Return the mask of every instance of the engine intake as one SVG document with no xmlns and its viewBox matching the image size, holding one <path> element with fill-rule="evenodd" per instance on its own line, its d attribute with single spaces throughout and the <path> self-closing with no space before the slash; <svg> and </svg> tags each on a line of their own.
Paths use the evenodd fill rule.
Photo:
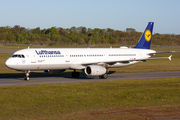
<svg viewBox="0 0 180 120">
<path fill-rule="evenodd" d="M 108 73 L 108 69 L 102 66 L 94 65 L 90 65 L 88 66 L 84 69 L 86 74 L 86 75 L 93 76 L 97 76 L 102 75 Z"/>
</svg>

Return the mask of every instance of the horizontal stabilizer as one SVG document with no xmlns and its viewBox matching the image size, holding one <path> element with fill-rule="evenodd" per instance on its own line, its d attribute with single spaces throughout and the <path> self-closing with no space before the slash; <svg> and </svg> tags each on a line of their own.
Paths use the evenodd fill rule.
<svg viewBox="0 0 180 120">
<path fill-rule="evenodd" d="M 149 58 L 146 60 L 150 60 L 161 59 L 169 59 L 171 62 L 171 59 L 172 55 L 168 56 L 170 57 L 161 57 L 153 58 Z"/>
</svg>

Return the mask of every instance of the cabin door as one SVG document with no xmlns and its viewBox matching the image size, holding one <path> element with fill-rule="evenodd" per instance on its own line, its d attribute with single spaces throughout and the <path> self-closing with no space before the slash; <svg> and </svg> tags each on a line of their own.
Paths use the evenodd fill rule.
<svg viewBox="0 0 180 120">
<path fill-rule="evenodd" d="M 36 63 L 36 57 L 35 52 L 31 51 L 31 63 Z"/>
<path fill-rule="evenodd" d="M 65 60 L 66 62 L 70 62 L 70 57 L 68 52 L 66 50 Z"/>
</svg>

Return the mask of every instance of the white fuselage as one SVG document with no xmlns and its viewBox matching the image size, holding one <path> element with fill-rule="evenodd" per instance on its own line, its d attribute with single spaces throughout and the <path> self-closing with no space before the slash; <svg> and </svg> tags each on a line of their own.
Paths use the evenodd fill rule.
<svg viewBox="0 0 180 120">
<path fill-rule="evenodd" d="M 112 61 L 112 64 L 108 64 L 107 68 L 108 67 L 122 67 L 134 64 L 140 62 L 135 60 L 144 59 L 146 59 L 150 57 L 149 53 L 155 53 L 155 51 L 153 50 L 145 49 L 125 48 L 31 48 L 29 49 L 23 49 L 15 52 L 6 62 L 6 66 L 12 69 L 19 70 L 57 70 L 72 69 L 77 70 L 84 69 L 87 65 L 94 64 L 111 63 Z M 23 57 L 21 56 L 24 55 Z"/>
</svg>

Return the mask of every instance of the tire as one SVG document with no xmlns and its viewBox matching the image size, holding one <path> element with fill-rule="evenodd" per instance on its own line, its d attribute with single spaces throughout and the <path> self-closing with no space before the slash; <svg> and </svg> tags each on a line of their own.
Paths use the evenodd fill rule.
<svg viewBox="0 0 180 120">
<path fill-rule="evenodd" d="M 99 78 L 102 79 L 107 79 L 108 78 L 108 74 L 103 74 L 105 75 L 100 75 Z"/>
<path fill-rule="evenodd" d="M 102 77 L 103 79 L 107 79 L 109 77 L 107 76 L 109 75 L 106 74 L 102 75 Z"/>
<path fill-rule="evenodd" d="M 24 77 L 24 80 L 29 81 L 30 78 L 28 77 Z"/>
<path fill-rule="evenodd" d="M 71 74 L 72 78 L 79 78 L 80 74 L 79 72 L 72 72 Z"/>
</svg>

